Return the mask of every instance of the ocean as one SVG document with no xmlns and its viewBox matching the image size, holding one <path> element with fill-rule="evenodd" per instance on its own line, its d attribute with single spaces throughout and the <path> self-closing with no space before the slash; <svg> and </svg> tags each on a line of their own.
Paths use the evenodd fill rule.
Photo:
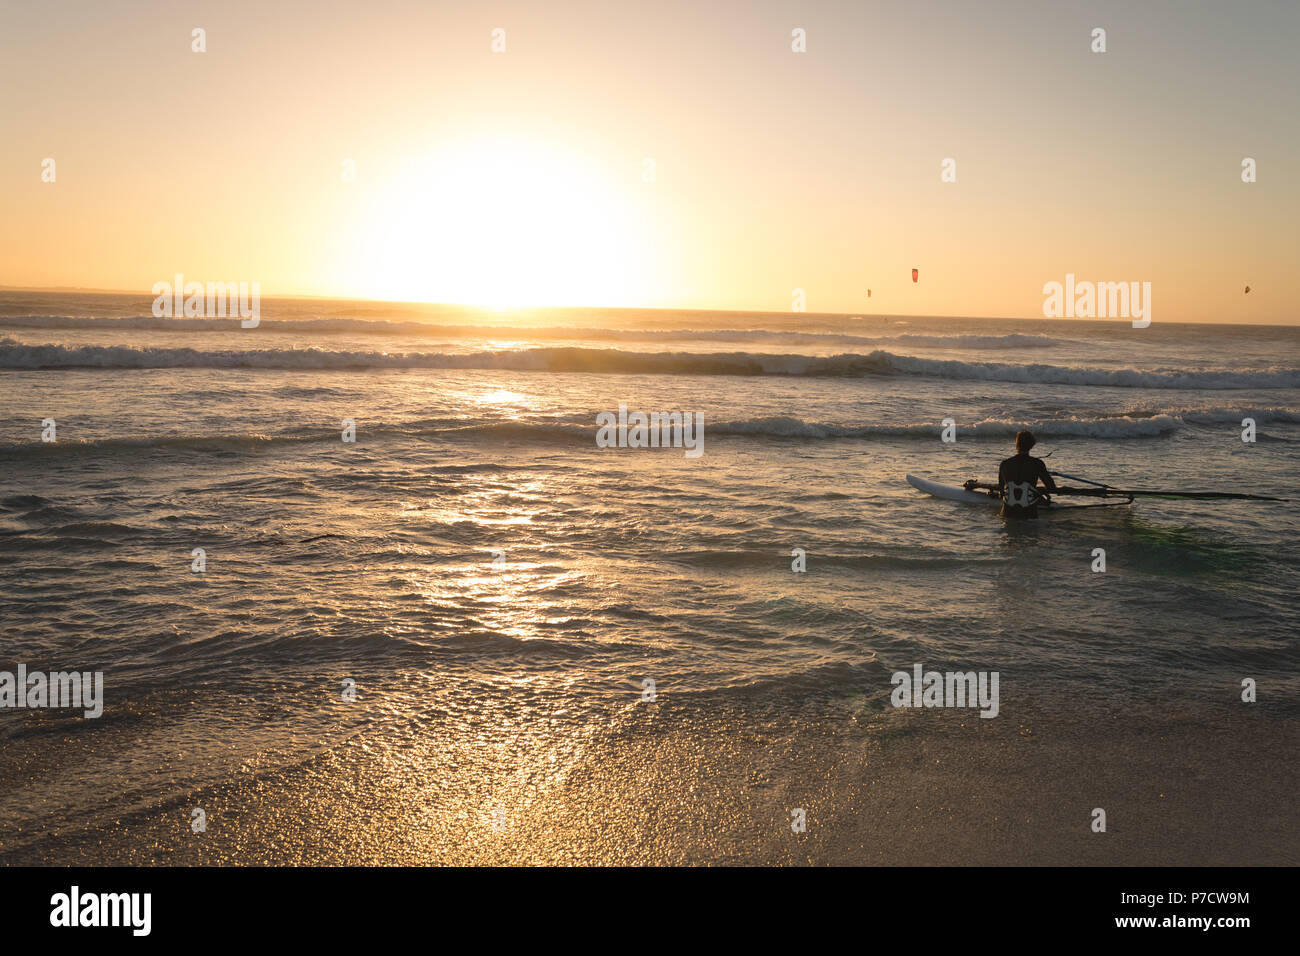
<svg viewBox="0 0 1300 956">
<path fill-rule="evenodd" d="M 924 768 L 871 758 L 852 782 L 833 775 L 884 739 L 928 740 L 925 709 L 898 715 L 890 675 L 914 669 L 999 673 L 1002 715 L 933 731 L 979 795 L 961 799 L 930 778 L 948 806 L 995 808 L 1022 775 L 960 737 L 1009 728 L 996 746 L 1024 746 L 1030 717 L 1054 729 L 1050 748 L 1023 757 L 1039 782 L 1123 736 L 1136 768 L 1170 766 L 1160 788 L 1229 796 L 1211 771 L 1179 763 L 1183 746 L 1174 718 L 1215 729 L 1249 721 L 1231 756 L 1292 792 L 1300 680 L 1300 489 L 1300 328 L 1232 325 L 944 318 L 610 309 L 503 311 L 312 299 L 265 300 L 256 329 L 232 319 L 155 319 L 149 296 L 0 291 L 0 669 L 103 671 L 103 716 L 58 709 L 0 709 L 0 860 L 7 862 L 717 862 L 837 861 L 843 839 L 786 851 L 778 841 L 806 771 L 842 839 L 871 793 Z M 1026 426 L 1054 470 L 1123 487 L 1234 491 L 1291 498 L 1287 503 L 1147 499 L 1008 524 L 992 509 L 930 499 L 904 482 L 909 473 L 952 484 L 991 479 Z M 597 416 L 620 410 L 702 415 L 702 450 L 597 446 Z M 1295 830 L 1256 819 L 1279 861 L 1297 862 Z M 1028 825 L 995 843 L 1002 862 L 1042 834 Z M 1156 797 L 1126 790 L 1115 805 L 1146 808 Z M 1229 860 L 1226 835 L 1194 860 Z M 1188 798 L 1186 820 L 1207 820 L 1211 805 Z"/>
</svg>

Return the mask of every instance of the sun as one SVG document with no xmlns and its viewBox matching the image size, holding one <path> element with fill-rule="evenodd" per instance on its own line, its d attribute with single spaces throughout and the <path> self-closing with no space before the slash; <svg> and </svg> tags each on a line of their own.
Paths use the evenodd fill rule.
<svg viewBox="0 0 1300 956">
<path fill-rule="evenodd" d="M 608 304 L 641 300 L 652 283 L 655 258 L 643 188 L 637 169 L 620 178 L 582 156 L 533 139 L 498 137 L 451 144 L 412 161 L 369 207 L 368 221 L 362 226 L 357 281 L 375 298 L 472 304 L 498 310 L 531 306 Z"/>
</svg>

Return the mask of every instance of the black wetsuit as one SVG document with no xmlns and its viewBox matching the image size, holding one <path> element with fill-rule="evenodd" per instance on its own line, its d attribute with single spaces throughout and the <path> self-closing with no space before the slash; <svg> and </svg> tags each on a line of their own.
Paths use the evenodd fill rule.
<svg viewBox="0 0 1300 956">
<path fill-rule="evenodd" d="M 1056 492 L 1056 487 L 1042 459 L 1033 457 L 1027 453 L 1020 453 L 1001 462 L 999 470 L 998 485 L 1003 494 L 1003 506 L 1001 515 L 1015 519 L 1038 517 L 1037 504 L 1038 496 L 1036 492 L 1026 492 L 1023 487 L 1013 489 L 1010 495 L 1007 489 L 1008 483 L 1027 485 L 1033 490 L 1040 481 L 1048 492 Z M 1032 502 L 1027 506 L 1012 503 L 1012 499 L 1022 500 L 1026 497 Z"/>
</svg>

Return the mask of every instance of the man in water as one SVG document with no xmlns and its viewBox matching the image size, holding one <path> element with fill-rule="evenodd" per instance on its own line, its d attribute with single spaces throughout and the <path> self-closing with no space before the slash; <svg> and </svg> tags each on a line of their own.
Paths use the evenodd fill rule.
<svg viewBox="0 0 1300 956">
<path fill-rule="evenodd" d="M 998 478 L 998 488 L 1003 499 L 1002 516 L 1015 519 L 1034 518 L 1038 516 L 1037 505 L 1042 495 L 1036 487 L 1040 480 L 1047 492 L 1055 492 L 1057 488 L 1042 459 L 1033 457 L 1028 453 L 1037 442 L 1031 431 L 1023 430 L 1016 435 L 1016 455 L 1001 462 Z"/>
</svg>

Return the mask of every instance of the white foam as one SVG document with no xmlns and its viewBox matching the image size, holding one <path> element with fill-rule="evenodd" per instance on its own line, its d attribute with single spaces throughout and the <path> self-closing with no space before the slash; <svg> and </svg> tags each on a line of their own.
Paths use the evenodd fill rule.
<svg viewBox="0 0 1300 956">
<path fill-rule="evenodd" d="M 89 367 L 110 368 L 241 368 L 294 369 L 399 368 L 468 368 L 697 375 L 720 374 L 844 377 L 875 375 L 906 375 L 999 382 L 1163 389 L 1300 388 L 1300 370 L 1288 367 L 1261 370 L 1169 369 L 1142 370 L 968 362 L 902 356 L 879 350 L 866 354 L 847 353 L 828 357 L 744 352 L 720 353 L 634 352 L 613 349 L 543 348 L 466 353 L 335 350 L 316 348 L 211 350 L 157 347 L 32 345 L 0 338 L 0 367 L 14 369 Z"/>
</svg>

